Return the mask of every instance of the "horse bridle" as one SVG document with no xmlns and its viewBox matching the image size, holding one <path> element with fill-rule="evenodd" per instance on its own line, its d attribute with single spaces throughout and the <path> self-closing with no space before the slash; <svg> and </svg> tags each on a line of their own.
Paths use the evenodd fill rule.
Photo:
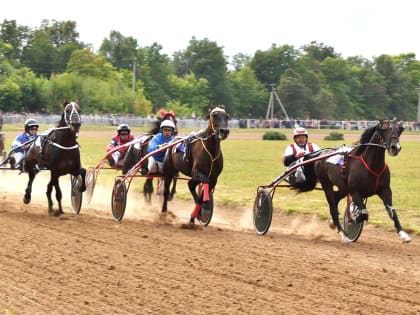
<svg viewBox="0 0 420 315">
<path fill-rule="evenodd" d="M 214 135 L 218 136 L 219 134 L 219 129 L 218 131 L 215 127 L 214 129 L 213 113 L 218 112 L 222 112 L 226 114 L 226 112 L 223 108 L 217 107 L 215 107 L 215 108 L 211 110 L 210 115 L 209 121 L 210 127 L 210 129 L 212 133 L 212 135 Z"/>
<path fill-rule="evenodd" d="M 78 122 L 77 124 L 81 125 L 81 118 L 79 112 L 77 108 L 78 106 L 76 103 L 72 102 L 68 104 L 67 104 L 64 110 L 64 120 L 66 124 L 69 128 L 71 128 L 70 126 L 74 124 L 72 121 L 72 119 L 75 115 L 76 117 Z M 68 107 L 71 107 L 71 110 L 69 114 L 68 113 Z"/>
</svg>

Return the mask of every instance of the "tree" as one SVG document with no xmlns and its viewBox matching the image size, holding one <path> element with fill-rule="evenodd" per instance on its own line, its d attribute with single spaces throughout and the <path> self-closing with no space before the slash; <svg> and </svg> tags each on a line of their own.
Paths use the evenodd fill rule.
<svg viewBox="0 0 420 315">
<path fill-rule="evenodd" d="M 109 39 L 104 39 L 100 47 L 99 52 L 102 55 L 115 67 L 119 70 L 122 69 L 131 69 L 137 53 L 136 54 L 138 43 L 137 45 L 137 40 L 132 37 L 127 37 L 123 36 L 120 32 L 113 30 L 110 33 Z"/>
<path fill-rule="evenodd" d="M 4 20 L 0 27 L 0 41 L 2 41 L 6 44 L 9 44 L 11 49 L 7 51 L 3 52 L 5 58 L 16 65 L 20 62 L 23 49 L 27 41 L 29 34 L 29 28 L 25 26 L 18 26 L 15 20 Z"/>
<path fill-rule="evenodd" d="M 258 50 L 255 54 L 253 58 L 250 62 L 250 65 L 254 72 L 258 80 L 262 83 L 268 88 L 271 84 L 275 84 L 280 81 L 282 75 L 286 70 L 290 68 L 294 68 L 297 62 L 299 55 L 299 51 L 295 50 L 293 46 L 288 45 L 284 45 L 280 47 L 276 47 L 274 43 L 271 48 L 267 51 L 262 51 Z"/>
<path fill-rule="evenodd" d="M 136 78 L 141 79 L 144 87 L 144 92 L 147 98 L 153 102 L 153 110 L 155 111 L 160 108 L 165 106 L 169 99 L 168 93 L 169 89 L 169 83 L 168 78 L 173 72 L 169 64 L 169 57 L 165 54 L 161 54 L 162 47 L 159 43 L 154 43 L 150 46 L 138 49 L 137 56 Z"/>
<path fill-rule="evenodd" d="M 198 40 L 194 37 L 190 40 L 188 48 L 184 52 L 175 54 L 176 58 L 174 60 L 174 68 L 178 71 L 177 74 L 181 76 L 193 72 L 197 79 L 204 78 L 208 81 L 209 89 L 209 97 L 210 104 L 223 104 L 228 105 L 231 100 L 228 89 L 226 84 L 227 64 L 222 47 L 218 47 L 216 42 L 212 42 L 206 38 L 202 40 Z"/>
<path fill-rule="evenodd" d="M 261 82 L 258 81 L 252 69 L 248 66 L 244 66 L 238 71 L 228 74 L 229 87 L 230 86 L 232 90 L 232 98 L 233 100 L 229 107 L 229 110 L 232 116 L 237 117 L 264 117 L 269 97 L 269 93 Z"/>
</svg>

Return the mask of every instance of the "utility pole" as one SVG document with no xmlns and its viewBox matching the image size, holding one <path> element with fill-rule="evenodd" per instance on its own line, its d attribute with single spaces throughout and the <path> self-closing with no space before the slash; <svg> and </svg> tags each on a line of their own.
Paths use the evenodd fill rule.
<svg viewBox="0 0 420 315">
<path fill-rule="evenodd" d="M 133 58 L 133 67 L 132 82 L 132 89 L 133 93 L 135 93 L 135 89 L 136 77 L 136 58 Z"/>
<path fill-rule="evenodd" d="M 417 115 L 417 122 L 420 122 L 420 84 L 419 82 L 419 87 L 417 88 L 418 92 L 418 100 Z"/>
<path fill-rule="evenodd" d="M 270 96 L 266 116 L 266 120 L 273 120 L 274 106 L 274 101 L 276 100 L 279 104 L 285 116 L 285 119 L 289 120 L 289 117 L 279 97 L 275 88 L 275 84 L 270 84 L 271 88 Z"/>
</svg>

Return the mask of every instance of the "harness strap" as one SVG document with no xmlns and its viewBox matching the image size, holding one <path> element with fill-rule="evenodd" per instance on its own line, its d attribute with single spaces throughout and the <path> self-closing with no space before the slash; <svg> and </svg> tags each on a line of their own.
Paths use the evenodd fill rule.
<svg viewBox="0 0 420 315">
<path fill-rule="evenodd" d="M 207 176 L 207 177 L 211 177 L 210 176 L 212 172 L 214 162 L 219 158 L 221 150 L 220 149 L 215 157 L 213 157 L 213 156 L 210 152 L 205 145 L 203 140 L 201 138 L 200 140 L 204 149 L 207 153 L 209 156 L 211 160 L 211 164 L 209 172 Z"/>
<path fill-rule="evenodd" d="M 354 158 L 360 160 L 367 170 L 376 177 L 375 186 L 375 192 L 376 194 L 378 189 L 379 183 L 379 179 L 385 171 L 387 168 L 388 166 L 385 162 L 383 169 L 379 172 L 378 173 L 373 170 L 372 170 L 363 157 L 363 155 L 357 156 L 358 155 L 349 154 L 349 157 Z"/>
<path fill-rule="evenodd" d="M 71 150 L 79 148 L 79 146 L 80 145 L 76 144 L 70 147 L 66 147 L 59 144 L 50 140 L 48 140 L 47 143 L 55 146 L 61 149 L 66 150 Z"/>
</svg>

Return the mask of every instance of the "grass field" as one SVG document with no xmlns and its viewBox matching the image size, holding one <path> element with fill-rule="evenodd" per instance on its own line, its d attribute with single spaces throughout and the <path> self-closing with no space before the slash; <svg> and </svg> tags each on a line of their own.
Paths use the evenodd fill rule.
<svg viewBox="0 0 420 315">
<path fill-rule="evenodd" d="M 262 136 L 267 129 L 232 129 L 230 137 L 222 143 L 224 158 L 224 169 L 219 179 L 214 196 L 216 203 L 226 206 L 252 208 L 258 184 L 268 184 L 284 170 L 281 160 L 284 149 L 291 141 L 263 141 Z M 392 177 L 391 184 L 393 191 L 393 202 L 403 226 L 407 231 L 413 231 L 420 235 L 420 198 L 418 194 L 420 190 L 420 180 L 418 175 L 420 171 L 420 145 L 419 140 L 415 140 L 413 132 L 404 132 L 400 140 L 403 149 L 398 156 L 386 158 L 391 170 Z M 329 217 L 328 206 L 322 191 L 315 191 L 299 194 L 284 188 L 278 188 L 274 197 L 273 204 L 276 211 L 310 213 L 325 218 Z M 80 137 L 82 161 L 84 167 L 95 166 L 105 154 L 105 146 L 109 141 L 115 131 L 115 127 L 109 126 L 82 126 Z M 379 198 L 375 196 L 368 199 L 368 208 L 370 213 L 369 222 L 394 231 L 393 223 L 389 218 Z M 339 146 L 343 144 L 351 144 L 362 131 L 344 131 L 344 141 L 324 141 L 323 138 L 332 130 L 311 130 L 311 139 L 322 148 Z M 4 129 L 7 151 L 14 138 L 21 129 L 17 126 L 5 125 Z M 111 188 L 116 171 L 100 171 L 98 182 Z M 176 198 L 187 199 L 191 198 L 185 184 L 181 181 L 178 185 Z M 130 189 L 139 192 L 144 180 L 138 179 Z M 133 128 L 133 133 L 137 135 L 147 130 L 142 128 Z M 180 135 L 189 134 L 192 130 L 180 130 Z M 290 138 L 291 130 L 280 130 Z M 40 130 L 46 130 L 48 126 L 41 126 Z M 345 207 L 343 201 L 341 208 Z"/>
</svg>

